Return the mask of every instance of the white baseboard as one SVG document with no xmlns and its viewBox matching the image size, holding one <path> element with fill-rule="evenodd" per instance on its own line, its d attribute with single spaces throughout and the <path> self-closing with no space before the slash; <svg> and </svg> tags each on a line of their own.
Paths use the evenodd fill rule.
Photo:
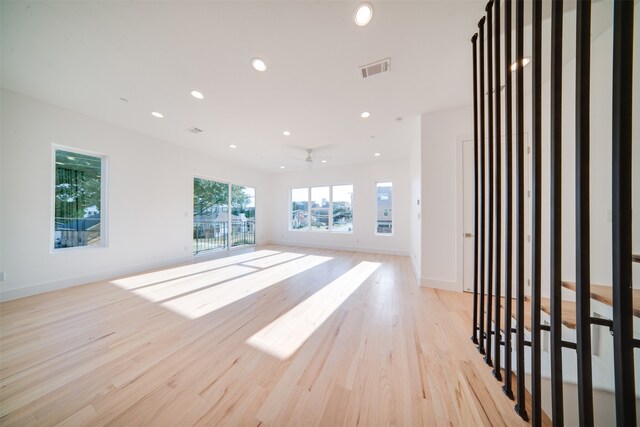
<svg viewBox="0 0 640 427">
<path fill-rule="evenodd" d="M 280 245 L 304 247 L 335 250 L 359 252 L 368 253 L 381 254 L 403 256 L 409 256 L 408 251 L 388 250 L 376 248 L 357 246 L 330 245 L 311 243 L 305 243 L 282 240 L 272 240 L 267 243 Z M 264 242 L 260 244 L 266 244 Z"/>
<path fill-rule="evenodd" d="M 441 289 L 450 291 L 461 292 L 463 291 L 462 287 L 459 283 L 451 281 L 446 281 L 427 278 L 421 278 L 420 282 L 421 286 L 431 288 Z"/>
</svg>

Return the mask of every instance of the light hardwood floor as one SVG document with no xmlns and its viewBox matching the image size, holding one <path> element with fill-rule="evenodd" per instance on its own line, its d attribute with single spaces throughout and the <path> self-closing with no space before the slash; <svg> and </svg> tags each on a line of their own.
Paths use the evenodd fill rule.
<svg viewBox="0 0 640 427">
<path fill-rule="evenodd" d="M 464 426 L 483 425 L 525 426 L 470 340 L 471 295 L 419 288 L 408 258 L 402 257 L 267 245 L 232 257 L 80 286 L 0 304 L 0 425 L 268 425 L 332 426 L 347 425 L 447 425 Z M 284 348 L 295 351 L 289 358 L 278 352 Z M 336 308 L 331 302 L 335 300 L 345 300 Z M 375 268 L 358 288 L 360 279 Z"/>
</svg>

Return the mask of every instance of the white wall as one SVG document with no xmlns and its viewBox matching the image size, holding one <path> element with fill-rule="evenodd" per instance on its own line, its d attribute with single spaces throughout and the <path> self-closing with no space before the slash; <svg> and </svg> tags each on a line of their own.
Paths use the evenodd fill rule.
<svg viewBox="0 0 640 427">
<path fill-rule="evenodd" d="M 422 186 L 421 144 L 421 121 L 418 121 L 416 138 L 411 142 L 410 161 L 409 169 L 410 173 L 410 214 L 409 223 L 411 227 L 410 238 L 410 255 L 417 280 L 420 281 L 421 273 L 421 260 L 422 228 L 421 220 L 422 196 L 421 192 Z"/>
<path fill-rule="evenodd" d="M 409 161 L 379 161 L 341 168 L 319 167 L 300 172 L 284 172 L 273 177 L 270 192 L 273 201 L 272 222 L 272 240 L 277 243 L 322 247 L 403 255 L 409 255 L 409 234 L 417 231 L 411 229 L 409 222 L 410 186 Z M 353 210 L 354 222 L 353 233 L 332 233 L 289 230 L 290 188 L 334 185 L 353 184 L 354 188 Z M 376 235 L 376 182 L 389 182 L 393 182 L 393 236 Z"/>
<path fill-rule="evenodd" d="M 192 259 L 192 192 L 194 175 L 223 179 L 256 188 L 257 241 L 269 240 L 268 225 L 270 221 L 267 195 L 270 191 L 269 176 L 224 162 L 171 144 L 8 91 L 2 91 L 1 148 L 1 189 L 0 202 L 2 271 L 6 271 L 6 281 L 0 282 L 3 299 L 10 299 L 165 264 Z M 108 248 L 83 248 L 52 253 L 51 231 L 52 191 L 52 144 L 58 144 L 108 155 Z"/>
<path fill-rule="evenodd" d="M 421 185 L 422 201 L 421 279 L 424 286 L 434 287 L 462 291 L 461 262 L 462 264 L 461 241 L 462 231 L 460 225 L 462 208 L 458 199 L 458 179 L 461 160 L 458 155 L 460 143 L 464 139 L 471 139 L 473 134 L 473 113 L 470 107 L 454 109 L 423 114 L 421 124 L 421 138 L 422 180 Z"/>
</svg>

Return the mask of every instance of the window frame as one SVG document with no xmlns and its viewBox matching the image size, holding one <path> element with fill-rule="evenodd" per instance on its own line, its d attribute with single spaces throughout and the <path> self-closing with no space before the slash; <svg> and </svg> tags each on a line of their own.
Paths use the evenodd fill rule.
<svg viewBox="0 0 640 427">
<path fill-rule="evenodd" d="M 109 156 L 103 153 L 60 144 L 52 144 L 51 149 L 51 156 L 50 160 L 51 168 L 49 190 L 50 188 L 50 211 L 49 215 L 50 223 L 49 227 L 50 231 L 49 250 L 49 254 L 56 254 L 76 251 L 105 249 L 109 247 L 109 229 L 108 218 L 109 214 L 108 197 L 108 190 L 109 172 L 108 168 Z M 55 248 L 55 238 L 56 232 L 55 228 L 56 196 L 56 152 L 60 150 L 81 154 L 101 158 L 101 167 L 100 176 L 101 180 L 100 187 L 101 192 L 100 197 L 101 208 L 100 215 L 100 245 L 91 245 L 60 248 Z"/>
<path fill-rule="evenodd" d="M 353 234 L 354 226 L 352 217 L 352 227 L 351 231 L 334 230 L 333 225 L 333 188 L 337 186 L 351 186 L 353 191 L 352 194 L 352 199 L 354 198 L 355 190 L 355 185 L 350 183 L 344 184 L 311 185 L 306 186 L 292 187 L 289 188 L 288 221 L 287 227 L 289 232 L 307 232 L 317 234 L 325 234 L 329 233 L 340 234 Z M 326 187 L 329 189 L 328 225 L 328 230 L 311 230 L 311 194 L 313 188 L 323 188 Z M 306 188 L 307 192 L 307 205 L 308 223 L 306 227 L 300 228 L 292 228 L 293 202 L 293 190 L 301 190 Z M 353 204 L 352 202 L 351 210 L 353 215 Z"/>
<path fill-rule="evenodd" d="M 193 174 L 190 181 L 191 195 L 190 203 L 191 203 L 190 213 L 191 225 L 190 229 L 193 234 L 194 222 L 193 208 L 194 186 L 195 179 L 200 179 L 227 185 L 227 199 L 228 197 L 227 208 L 229 213 L 227 221 L 228 239 L 228 246 L 219 250 L 207 250 L 196 252 L 191 251 L 192 257 L 211 256 L 211 254 L 228 252 L 245 249 L 248 247 L 255 247 L 257 244 L 257 206 L 258 192 L 255 186 L 249 185 L 239 182 L 235 182 L 227 179 L 223 179 L 201 174 Z M 254 189 L 254 207 L 256 214 L 254 218 L 255 227 L 254 231 L 255 235 L 255 244 L 249 245 L 231 246 L 231 232 L 232 222 L 230 213 L 232 209 L 232 186 L 234 185 Z"/>
<path fill-rule="evenodd" d="M 393 206 L 393 187 L 394 189 L 393 181 L 389 180 L 381 180 L 375 182 L 374 187 L 375 212 L 374 230 L 375 236 L 388 237 L 392 237 L 394 234 Z M 391 195 L 391 210 L 392 214 L 391 223 L 391 233 L 382 233 L 378 232 L 378 201 L 378 184 L 386 184 L 391 184 L 390 186 L 392 190 Z"/>
</svg>

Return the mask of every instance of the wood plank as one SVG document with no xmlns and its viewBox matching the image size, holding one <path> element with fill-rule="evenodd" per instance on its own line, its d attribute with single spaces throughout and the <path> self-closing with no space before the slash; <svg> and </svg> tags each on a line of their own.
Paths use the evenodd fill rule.
<svg viewBox="0 0 640 427">
<path fill-rule="evenodd" d="M 591 284 L 591 298 L 596 300 L 604 304 L 611 306 L 613 305 L 612 290 L 611 286 L 596 284 Z M 640 318 L 640 290 L 636 289 L 633 289 L 633 315 Z M 562 286 L 575 292 L 576 288 L 576 282 L 563 281 Z"/>
<path fill-rule="evenodd" d="M 576 302 L 563 300 L 562 303 L 562 324 L 571 329 L 576 329 Z M 549 298 L 541 298 L 541 307 L 542 311 L 551 316 L 551 303 Z"/>
<path fill-rule="evenodd" d="M 316 256 L 330 259 L 299 272 L 299 261 L 269 262 L 287 257 L 268 259 L 263 252 L 258 262 L 248 262 L 246 253 L 234 263 L 234 254 L 221 262 L 157 269 L 150 276 L 135 275 L 61 290 L 0 304 L 0 425 L 103 425 L 112 424 L 185 425 L 466 425 L 527 426 L 513 410 L 513 402 L 507 399 L 469 339 L 471 295 L 419 287 L 407 257 L 269 245 L 255 249 L 302 255 L 295 260 Z M 381 264 L 339 307 L 326 307 L 334 311 L 290 357 L 283 361 L 247 343 L 249 338 L 364 261 Z M 193 300 L 192 295 L 209 295 L 231 269 L 250 265 L 262 278 L 285 277 L 250 294 L 237 295 L 236 301 L 209 312 L 198 309 L 209 301 L 195 299 L 192 312 L 185 303 L 182 311 L 172 311 L 166 301 Z"/>
</svg>

